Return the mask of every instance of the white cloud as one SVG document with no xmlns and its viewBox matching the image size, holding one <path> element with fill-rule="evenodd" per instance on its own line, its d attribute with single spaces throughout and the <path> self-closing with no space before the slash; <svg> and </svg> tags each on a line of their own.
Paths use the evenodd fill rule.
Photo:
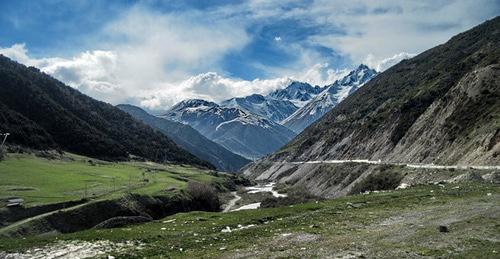
<svg viewBox="0 0 500 259">
<path fill-rule="evenodd" d="M 327 63 L 320 63 L 314 65 L 308 69 L 304 72 L 299 74 L 295 79 L 299 81 L 306 82 L 310 83 L 312 85 L 316 85 L 323 86 L 331 84 L 336 80 L 341 78 L 346 75 L 350 71 L 347 69 L 334 69 Z"/>
<path fill-rule="evenodd" d="M 125 75 L 135 74 L 133 83 L 142 83 L 153 78 L 163 80 L 167 79 L 171 82 L 182 80 L 196 73 L 203 72 L 217 68 L 217 63 L 224 54 L 244 47 L 250 39 L 243 26 L 233 22 L 229 19 L 223 20 L 214 20 L 206 18 L 206 14 L 197 12 L 185 12 L 181 14 L 162 14 L 146 9 L 135 7 L 117 20 L 108 25 L 104 30 L 104 34 L 109 35 L 114 39 L 111 47 L 116 50 L 123 65 L 119 67 Z"/>
<path fill-rule="evenodd" d="M 273 39 L 276 41 L 280 41 L 283 39 L 279 36 L 277 36 Z"/>
<path fill-rule="evenodd" d="M 29 57 L 28 52 L 24 44 L 16 44 L 9 48 L 0 48 L 0 53 L 15 60 L 30 66 L 34 66 L 90 96 L 116 104 L 127 101 L 154 110 L 163 110 L 184 99 L 199 98 L 218 102 L 227 99 L 237 96 L 245 96 L 255 93 L 266 94 L 276 89 L 286 87 L 293 79 L 286 77 L 265 80 L 257 79 L 251 81 L 224 77 L 214 72 L 204 73 L 189 77 L 185 80 L 173 83 L 159 79 L 155 81 L 148 80 L 148 87 L 124 87 L 130 84 L 130 78 L 123 74 L 121 70 L 119 56 L 113 51 L 92 51 L 84 52 L 70 59 L 60 58 L 47 58 L 37 59 Z"/>
<path fill-rule="evenodd" d="M 321 45 L 333 49 L 350 58 L 355 63 L 363 62 L 371 55 L 381 59 L 392 56 L 398 53 L 419 53 L 444 42 L 457 33 L 464 31 L 480 23 L 485 19 L 496 16 L 493 0 L 470 1 L 397 1 L 393 0 L 365 1 L 316 0 L 305 12 L 315 18 L 315 24 L 337 28 L 335 32 L 315 35 L 309 38 L 312 43 Z"/>
<path fill-rule="evenodd" d="M 161 89 L 165 96 L 171 95 L 170 102 L 163 104 L 169 107 L 182 98 L 200 95 L 197 91 L 186 89 L 184 94 L 178 87 L 185 86 L 183 81 L 195 74 L 214 69 L 218 69 L 218 63 L 225 54 L 243 47 L 248 43 L 249 37 L 243 27 L 233 23 L 229 20 L 203 20 L 200 16 L 204 14 L 194 12 L 177 15 L 160 14 L 144 8 L 136 7 L 130 10 L 114 21 L 105 26 L 102 32 L 107 40 L 103 45 L 105 50 L 97 50 L 82 52 L 70 58 L 51 57 L 43 58 L 31 58 L 25 44 L 16 44 L 10 47 L 0 49 L 1 53 L 25 65 L 34 66 L 90 96 L 114 104 L 125 102 L 133 102 Z"/>
<path fill-rule="evenodd" d="M 181 100 L 195 98 L 208 100 L 218 102 L 234 97 L 239 97 L 257 93 L 264 95 L 274 90 L 285 87 L 291 83 L 292 79 L 286 77 L 266 80 L 256 79 L 251 81 L 224 77 L 214 72 L 208 72 L 191 77 L 177 85 L 172 85 L 166 84 L 151 92 L 140 101 L 140 105 L 152 110 L 162 110 Z"/>
<path fill-rule="evenodd" d="M 69 59 L 56 57 L 35 59 L 29 56 L 25 44 L 15 44 L 8 48 L 0 48 L 0 53 L 12 59 L 29 66 L 33 66 L 38 68 L 42 71 L 55 77 L 68 85 L 96 98 L 114 103 L 123 99 L 127 94 L 119 86 L 119 81 L 117 78 L 117 57 L 115 53 L 111 51 L 87 51 Z"/>
<path fill-rule="evenodd" d="M 10 47 L 4 48 L 0 48 L 0 54 L 4 54 L 3 55 L 8 57 L 21 63 L 29 66 L 33 66 L 34 65 L 30 63 L 31 61 L 27 54 L 27 50 L 24 43 L 20 44 L 15 44 Z"/>
<path fill-rule="evenodd" d="M 376 70 L 380 72 L 384 71 L 390 67 L 391 67 L 396 64 L 405 59 L 408 59 L 413 57 L 417 54 L 412 54 L 404 52 L 403 52 L 390 57 L 381 59 L 377 59 L 374 55 L 370 54 L 367 57 L 363 62 L 363 63 Z"/>
</svg>

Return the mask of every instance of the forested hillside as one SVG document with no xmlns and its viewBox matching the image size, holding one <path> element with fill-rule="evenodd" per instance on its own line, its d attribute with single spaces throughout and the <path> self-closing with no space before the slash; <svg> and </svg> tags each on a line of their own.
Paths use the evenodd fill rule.
<svg viewBox="0 0 500 259">
<path fill-rule="evenodd" d="M 134 119 L 129 115 L 111 105 L 91 98 L 32 67 L 26 67 L 0 55 L 0 132 L 11 132 L 7 144 L 14 144 L 37 149 L 59 149 L 98 158 L 110 160 L 126 160 L 132 155 L 160 162 L 170 162 L 194 164 L 211 167 L 209 163 L 201 160 L 178 147 L 175 143 L 159 132 Z"/>
</svg>

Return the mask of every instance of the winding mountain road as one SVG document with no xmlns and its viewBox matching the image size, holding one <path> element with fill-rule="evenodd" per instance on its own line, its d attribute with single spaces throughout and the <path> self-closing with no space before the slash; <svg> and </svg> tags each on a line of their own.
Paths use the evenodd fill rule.
<svg viewBox="0 0 500 259">
<path fill-rule="evenodd" d="M 375 164 L 384 165 L 388 165 L 405 166 L 411 168 L 416 168 L 439 169 L 465 169 L 488 170 L 500 170 L 500 165 L 447 165 L 425 164 L 416 164 L 398 163 L 384 162 L 380 160 L 375 160 L 355 159 L 353 160 L 318 160 L 304 161 L 282 162 L 276 162 L 279 163 L 289 163 L 298 165 L 303 164 L 333 164 L 354 163 Z"/>
</svg>

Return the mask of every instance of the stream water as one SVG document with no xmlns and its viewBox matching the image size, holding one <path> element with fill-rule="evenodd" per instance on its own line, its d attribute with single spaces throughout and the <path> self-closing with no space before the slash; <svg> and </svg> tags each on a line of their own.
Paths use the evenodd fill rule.
<svg viewBox="0 0 500 259">
<path fill-rule="evenodd" d="M 275 183 L 271 182 L 264 185 L 257 185 L 244 188 L 246 192 L 252 194 L 252 193 L 269 192 L 275 197 L 278 198 L 287 197 L 287 195 L 285 194 L 281 194 L 274 190 Z M 231 209 L 235 206 L 236 202 L 240 200 L 242 198 L 236 192 L 232 192 L 231 194 L 235 197 L 233 199 L 229 201 L 226 207 L 223 212 L 236 211 L 254 209 L 260 208 L 261 202 L 253 203 L 242 206 L 236 209 Z"/>
</svg>

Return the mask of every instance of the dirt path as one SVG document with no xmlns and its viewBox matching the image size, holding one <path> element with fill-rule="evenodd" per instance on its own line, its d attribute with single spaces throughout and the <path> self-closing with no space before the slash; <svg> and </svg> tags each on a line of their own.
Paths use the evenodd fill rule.
<svg viewBox="0 0 500 259">
<path fill-rule="evenodd" d="M 500 170 L 500 166 L 494 165 L 496 166 L 490 165 L 446 165 L 424 164 L 414 164 L 398 163 L 384 162 L 380 160 L 377 161 L 361 159 L 355 159 L 351 160 L 317 160 L 305 161 L 283 162 L 276 162 L 279 163 L 285 163 L 298 164 L 296 165 L 303 164 L 333 164 L 354 163 L 375 164 L 386 165 L 390 165 L 405 166 L 411 168 L 416 168 L 439 169 L 465 169 L 488 170 Z"/>
<path fill-rule="evenodd" d="M 233 191 L 235 192 L 231 192 L 231 193 L 234 197 L 234 198 L 230 200 L 224 209 L 223 212 L 229 212 L 232 208 L 233 207 L 235 206 L 236 202 L 240 200 L 241 198 L 242 197 L 238 195 L 237 192 Z"/>
<path fill-rule="evenodd" d="M 84 202 L 86 203 L 79 204 L 74 206 L 56 210 L 52 211 L 42 214 L 32 217 L 21 220 L 13 223 L 5 227 L 1 228 L 0 229 L 0 235 L 4 235 L 8 233 L 9 231 L 14 229 L 19 226 L 34 220 L 42 218 L 58 212 L 61 211 L 66 211 L 82 207 L 89 204 L 89 202 Z"/>
</svg>

